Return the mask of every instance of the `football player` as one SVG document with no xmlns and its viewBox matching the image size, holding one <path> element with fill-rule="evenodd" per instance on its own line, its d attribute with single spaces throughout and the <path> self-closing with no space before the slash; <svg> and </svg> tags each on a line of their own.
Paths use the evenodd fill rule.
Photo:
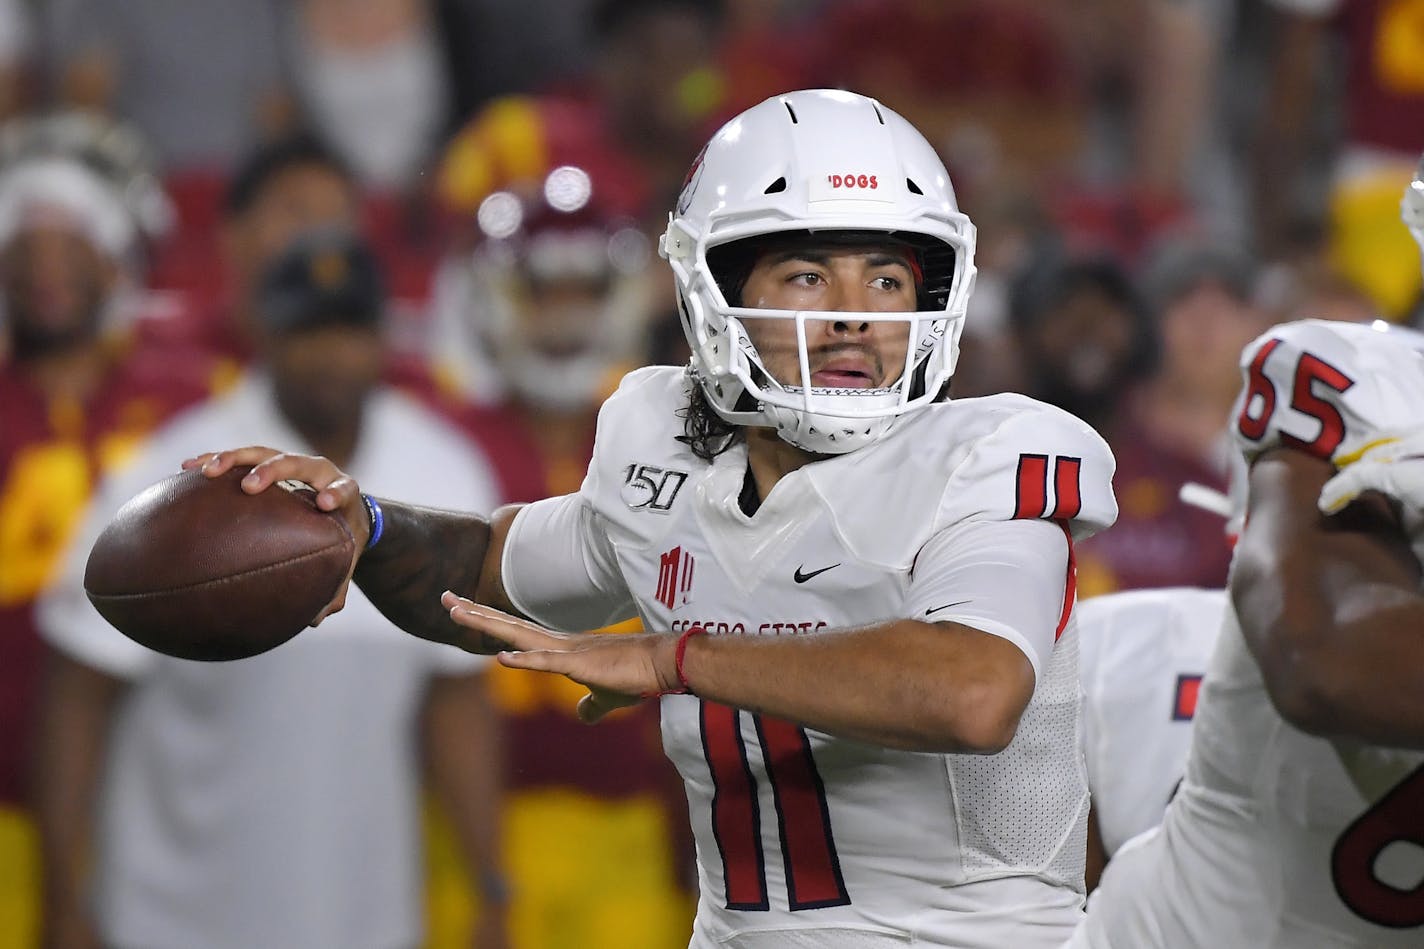
<svg viewBox="0 0 1424 949">
<path fill-rule="evenodd" d="M 354 567 L 355 582 L 397 623 L 414 634 L 500 655 L 505 665 L 562 673 L 590 688 L 578 709 L 585 720 L 658 696 L 664 746 L 683 776 L 698 850 L 700 899 L 692 947 L 1057 946 L 1080 917 L 1087 792 L 1079 753 L 1073 542 L 1113 522 L 1112 455 L 1096 433 L 1069 414 L 1018 395 L 946 401 L 973 275 L 974 226 L 958 209 L 946 170 L 921 134 L 879 102 L 844 91 L 807 91 L 771 98 L 724 125 L 693 164 L 661 245 L 676 277 L 691 366 L 633 371 L 601 410 L 593 463 L 579 492 L 481 518 L 366 498 L 329 461 L 251 447 L 188 460 L 214 475 L 236 464 L 258 464 L 243 486 L 253 493 L 290 476 L 317 486 L 323 507 L 342 511 L 365 550 Z M 587 630 L 639 615 L 648 634 L 604 635 L 553 632 Z"/>
<path fill-rule="evenodd" d="M 1297 949 L 1318 946 L 1386 947 L 1424 944 L 1424 766 L 1424 716 L 1421 561 L 1424 551 L 1424 425 L 1424 335 L 1387 326 L 1304 321 L 1274 327 L 1246 349 L 1241 359 L 1245 382 L 1234 425 L 1238 444 L 1250 467 L 1246 524 L 1238 544 L 1224 626 L 1203 685 L 1186 776 L 1159 830 L 1134 841 L 1111 861 L 1074 947 Z M 1424 248 L 1424 183 L 1417 174 L 1404 197 L 1404 218 Z"/>
<path fill-rule="evenodd" d="M 1226 590 L 1171 586 L 1093 596 L 1081 602 L 1078 612 L 1084 750 L 1092 805 L 1089 817 L 1085 882 L 1090 893 L 1096 888 L 1108 859 L 1132 838 L 1158 825 L 1184 774 L 1200 685 L 1217 639 L 1227 601 Z M 1182 503 L 1225 519 L 1225 547 L 1233 547 L 1245 511 L 1244 465 L 1233 465 L 1231 497 L 1199 483 L 1186 483 L 1178 495 Z"/>
<path fill-rule="evenodd" d="M 1086 880 L 1089 891 L 1095 887 L 1108 860 L 1131 838 L 1158 825 L 1183 775 L 1199 690 L 1227 602 L 1224 590 L 1180 587 L 1126 591 L 1086 599 L 1078 608 L 1083 702 L 1083 740 L 1092 805 L 1088 833 Z"/>
</svg>

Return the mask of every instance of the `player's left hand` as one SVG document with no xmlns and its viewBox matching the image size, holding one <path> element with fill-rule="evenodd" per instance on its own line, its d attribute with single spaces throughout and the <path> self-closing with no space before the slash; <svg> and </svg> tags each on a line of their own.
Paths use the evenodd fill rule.
<svg viewBox="0 0 1424 949">
<path fill-rule="evenodd" d="M 508 667 L 562 674 L 591 690 L 580 701 L 576 710 L 580 720 L 591 724 L 617 708 L 630 706 L 677 687 L 676 656 L 676 636 L 667 633 L 611 634 L 555 632 L 446 591 L 441 600 L 455 623 L 507 643 L 510 650 L 498 654 L 498 661 Z"/>
<path fill-rule="evenodd" d="M 1377 491 L 1399 502 L 1403 508 L 1407 527 L 1424 519 L 1424 429 L 1382 440 L 1372 446 L 1360 457 L 1346 466 L 1322 487 L 1318 503 L 1319 509 L 1326 514 L 1337 514 L 1366 491 Z"/>
</svg>

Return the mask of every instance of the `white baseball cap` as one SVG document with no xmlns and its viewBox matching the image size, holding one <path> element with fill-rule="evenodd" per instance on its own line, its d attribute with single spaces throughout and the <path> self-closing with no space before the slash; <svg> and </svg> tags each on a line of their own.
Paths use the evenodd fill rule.
<svg viewBox="0 0 1424 949">
<path fill-rule="evenodd" d="M 136 234 L 135 222 L 119 194 L 96 173 L 78 161 L 57 157 L 24 159 L 0 173 L 0 247 L 6 246 L 28 228 L 42 224 L 70 228 L 88 239 L 99 250 L 112 258 L 122 258 L 130 251 Z"/>
</svg>

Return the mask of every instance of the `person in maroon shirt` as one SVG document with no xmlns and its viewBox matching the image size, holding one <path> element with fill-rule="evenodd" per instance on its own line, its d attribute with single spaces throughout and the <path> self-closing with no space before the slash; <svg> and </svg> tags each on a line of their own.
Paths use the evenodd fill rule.
<svg viewBox="0 0 1424 949">
<path fill-rule="evenodd" d="M 1074 263 L 1037 275 L 1031 286 L 1021 288 L 1016 308 L 1031 393 L 1079 414 L 1107 439 L 1118 462 L 1113 487 L 1121 509 L 1115 526 L 1078 546 L 1079 594 L 1084 597 L 1115 590 L 1172 586 L 1222 587 L 1231 553 L 1222 541 L 1220 517 L 1183 503 L 1178 496 L 1183 483 L 1195 482 L 1225 493 L 1227 476 L 1226 424 L 1239 386 L 1237 360 L 1242 348 L 1269 325 L 1269 316 L 1254 303 L 1256 273 L 1251 260 L 1233 251 L 1183 243 L 1163 250 L 1146 273 L 1145 295 L 1111 262 Z"/>
<path fill-rule="evenodd" d="M 0 176 L 0 291 L 6 316 L 3 334 L 8 355 L 0 358 L 0 863 L 9 868 L 0 885 L 0 944 L 11 945 L 32 935 L 38 900 L 38 875 L 28 801 L 33 722 L 43 651 L 33 620 L 33 602 L 58 565 L 97 478 L 122 463 L 144 436 L 172 413 L 210 394 L 209 364 L 194 353 L 135 349 L 105 333 L 105 320 L 128 276 L 126 266 L 135 236 L 134 223 L 110 184 L 78 161 L 55 157 L 23 161 Z"/>
</svg>

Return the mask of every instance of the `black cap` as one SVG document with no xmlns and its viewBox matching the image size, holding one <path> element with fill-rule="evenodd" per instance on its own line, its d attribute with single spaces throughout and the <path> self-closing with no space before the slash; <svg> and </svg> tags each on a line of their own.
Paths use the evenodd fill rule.
<svg viewBox="0 0 1424 949">
<path fill-rule="evenodd" d="M 385 301 L 379 265 L 369 248 L 357 236 L 344 232 L 319 232 L 300 237 L 272 263 L 261 281 L 257 307 L 260 323 L 271 332 L 282 333 L 333 325 L 375 328 L 381 323 Z"/>
</svg>

